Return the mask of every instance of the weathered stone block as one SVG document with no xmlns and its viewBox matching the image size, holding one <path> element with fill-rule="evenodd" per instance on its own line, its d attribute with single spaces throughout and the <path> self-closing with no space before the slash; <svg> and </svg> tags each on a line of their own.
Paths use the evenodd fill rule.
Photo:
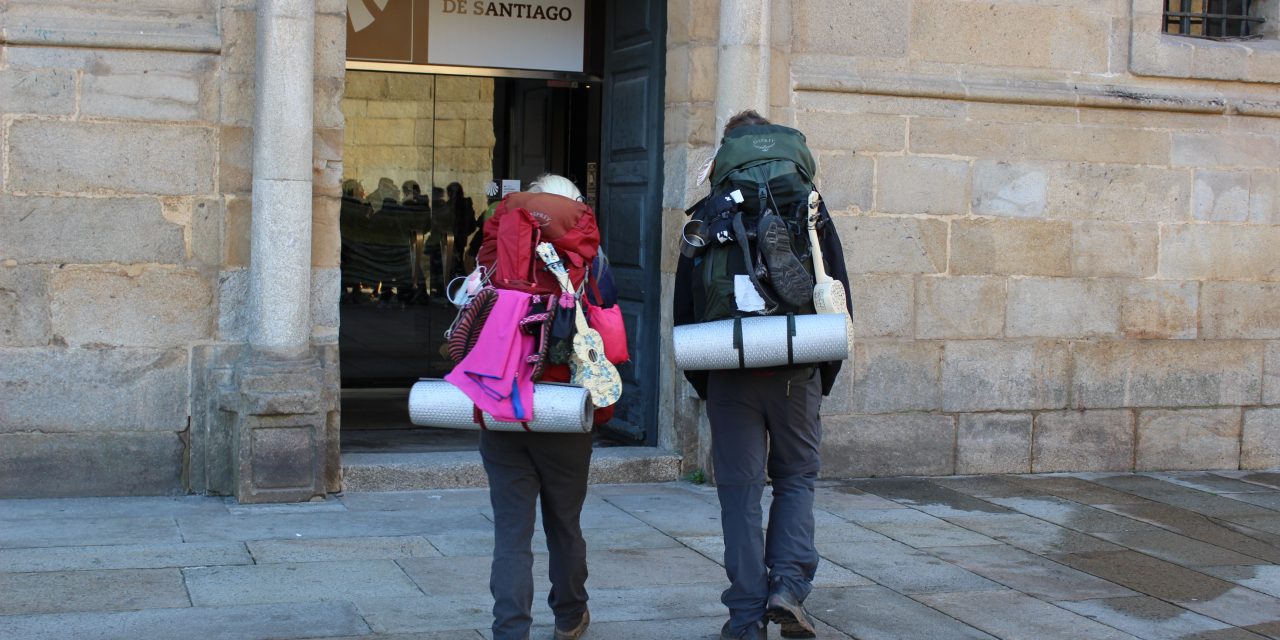
<svg viewBox="0 0 1280 640">
<path fill-rule="evenodd" d="M 310 314 L 312 325 L 335 328 L 339 326 L 339 303 L 342 292 L 341 275 L 341 268 L 313 268 L 311 280 L 311 299 Z"/>
<path fill-rule="evenodd" d="M 878 151 L 896 152 L 904 150 L 906 142 L 906 119 L 900 116 L 872 114 L 837 113 L 819 111 L 801 110 L 796 113 L 797 128 L 804 133 L 811 148 L 817 150 L 835 150 L 859 153 Z"/>
<path fill-rule="evenodd" d="M 1099 411 L 1068 411 L 1043 413 L 1037 416 L 1033 446 L 1032 471 L 1038 473 L 1069 471 L 1123 471 L 1133 469 L 1134 426 L 1132 412 L 1121 410 Z"/>
<path fill-rule="evenodd" d="M 950 412 L 1045 409 L 1066 407 L 1069 378 L 1067 343 L 1056 341 L 988 341 L 955 341 L 946 343 L 943 361 L 943 409 Z"/>
<path fill-rule="evenodd" d="M 911 276 L 854 275 L 850 277 L 851 297 L 853 312 L 854 335 L 859 338 L 900 337 L 912 337 L 912 305 L 914 286 Z"/>
<path fill-rule="evenodd" d="M 95 53 L 95 60 L 83 76 L 81 84 L 80 115 L 122 118 L 137 120 L 187 121 L 211 121 L 216 119 L 216 74 L 218 67 L 218 57 L 198 54 L 125 51 L 103 51 Z M 252 73 L 252 59 L 248 71 Z"/>
<path fill-rule="evenodd" d="M 793 50 L 797 52 L 828 53 L 850 56 L 901 57 L 906 56 L 909 39 L 910 7 L 894 0 L 869 0 L 852 4 L 838 0 L 815 0 L 805 4 L 802 9 L 794 11 L 794 23 Z"/>
<path fill-rule="evenodd" d="M 868 212 L 873 208 L 874 188 L 875 162 L 871 157 L 856 155 L 849 153 L 819 153 L 815 156 L 819 167 L 816 182 L 830 211 L 845 211 Z"/>
<path fill-rule="evenodd" d="M 250 261 L 251 241 L 252 201 L 250 197 L 228 197 L 225 206 L 225 220 L 223 248 L 223 265 L 229 267 L 247 267 Z"/>
<path fill-rule="evenodd" d="M 183 493 L 181 482 L 183 444 L 179 434 L 173 432 L 131 433 L 96 432 L 79 434 L 17 433 L 0 433 L 0 498 L 40 498 L 90 496 L 173 495 Z"/>
<path fill-rule="evenodd" d="M 913 118 L 909 135 L 911 152 L 916 153 L 958 155 L 1009 161 L 1028 159 L 1060 161 L 1135 164 L 1168 164 L 1170 141 L 1168 132 L 1122 127 L 1104 127 L 1061 124 L 1008 124 L 974 121 L 957 118 Z"/>
<path fill-rule="evenodd" d="M 938 273 L 946 270 L 947 258 L 947 223 L 942 220 L 887 217 L 869 217 L 865 216 L 847 217 L 842 216 L 834 218 L 837 230 L 841 238 L 848 268 L 851 273 Z"/>
<path fill-rule="evenodd" d="M 53 331 L 71 345 L 115 345 L 149 347 L 164 347 L 184 345 L 192 341 L 211 337 L 214 298 L 211 283 L 200 272 L 158 268 L 131 270 L 70 267 L 56 272 L 50 277 L 49 290 Z"/>
<path fill-rule="evenodd" d="M 941 406 L 941 368 L 942 342 L 911 341 L 907 342 L 857 342 L 853 358 L 853 411 L 857 413 L 881 413 L 938 410 Z"/>
<path fill-rule="evenodd" d="M 0 71 L 0 113 L 11 114 L 32 114 L 44 116 L 67 115 L 74 113 L 76 99 L 74 71 L 65 69 L 10 69 Z"/>
<path fill-rule="evenodd" d="M 1206 133 L 1176 132 L 1172 135 L 1172 163 L 1176 166 L 1205 167 L 1237 167 L 1271 169 L 1280 166 L 1280 143 L 1273 139 L 1261 139 L 1249 133 Z"/>
<path fill-rule="evenodd" d="M 965 161 L 937 158 L 885 156 L 878 159 L 876 209 L 886 213 L 961 215 L 967 213 L 968 203 L 969 163 Z"/>
<path fill-rule="evenodd" d="M 1137 224 L 1083 221 L 1072 223 L 1072 243 L 1071 254 L 1073 275 L 1084 277 L 1147 277 L 1155 274 L 1158 266 L 1157 253 L 1159 238 L 1159 230 L 1156 224 Z"/>
<path fill-rule="evenodd" d="M 0 420 L 0 433 L 39 431 L 46 433 L 75 431 L 146 430 L 181 431 L 186 426 L 187 380 L 187 357 L 184 350 L 93 349 L 23 348 L 0 350 Z"/>
<path fill-rule="evenodd" d="M 957 474 L 1030 473 L 1031 457 L 1032 415 L 1027 413 L 1006 414 L 1001 413 L 960 414 L 957 437 Z"/>
<path fill-rule="evenodd" d="M 1001 337 L 1005 326 L 1006 279 L 997 277 L 954 276 L 950 277 L 922 277 L 916 286 L 916 338 L 937 338 L 956 339 Z"/>
<path fill-rule="evenodd" d="M 1260 224 L 1280 224 L 1280 173 L 1255 173 L 1251 180 L 1250 205 L 1249 204 L 1250 214 L 1249 221 Z"/>
<path fill-rule="evenodd" d="M 1168 226 L 1163 229 L 1160 248 L 1160 273 L 1163 277 L 1210 280 L 1253 280 L 1280 281 L 1280 253 L 1274 249 L 1280 245 L 1280 227 L 1268 225 L 1229 225 L 1190 224 Z"/>
<path fill-rule="evenodd" d="M 1194 217 L 1198 220 L 1220 222 L 1243 222 L 1249 219 L 1250 191 L 1251 175 L 1247 172 L 1215 171 L 1198 170 L 1195 175 L 1193 209 Z"/>
<path fill-rule="evenodd" d="M 1190 179 L 1185 171 L 1146 167 L 1074 163 L 1055 168 L 1050 174 L 1047 211 L 1049 217 L 1083 220 L 1103 220 L 1132 222 L 1183 221 L 1188 219 L 1191 198 Z"/>
<path fill-rule="evenodd" d="M 1006 335 L 1010 337 L 1056 337 L 1071 338 L 1113 336 L 1119 331 L 1121 290 L 1118 281 L 1108 280 L 1055 278 L 1051 279 L 1018 279 L 1009 281 L 1006 329 Z"/>
<path fill-rule="evenodd" d="M 214 129 L 183 125 L 156 124 L 145 127 L 121 123 L 37 120 L 16 120 L 9 128 L 9 188 L 33 192 L 87 192 L 106 190 L 118 192 L 181 195 L 211 193 L 215 188 L 213 167 L 217 158 L 216 134 Z"/>
<path fill-rule="evenodd" d="M 1264 358 L 1265 364 L 1263 404 L 1272 405 L 1280 405 L 1280 341 L 1267 343 Z"/>
<path fill-rule="evenodd" d="M 233 194 L 248 194 L 252 188 L 253 146 L 253 130 L 249 127 L 222 127 L 220 131 L 219 152 L 219 189 L 222 193 Z"/>
<path fill-rule="evenodd" d="M 1280 338 L 1280 283 L 1228 282 L 1206 282 L 1202 284 L 1201 314 L 1201 337 L 1212 339 L 1244 338 L 1249 339 L 1271 339 Z"/>
<path fill-rule="evenodd" d="M 956 220 L 952 226 L 950 271 L 955 275 L 1023 275 L 1062 276 L 1069 275 L 1071 270 L 1071 227 L 1069 222 L 1020 220 Z"/>
<path fill-rule="evenodd" d="M 1141 411 L 1138 416 L 1135 467 L 1138 471 L 1216 469 L 1235 469 L 1239 466 L 1241 426 L 1241 414 L 1239 409 L 1198 409 Z"/>
<path fill-rule="evenodd" d="M 1000 65 L 1060 69 L 1076 72 L 1107 72 L 1110 26 L 1107 14 L 1068 7 L 1002 3 L 956 5 L 945 0 L 920 0 L 911 12 L 911 53 L 913 59 L 962 64 L 989 65 L 998 60 Z"/>
<path fill-rule="evenodd" d="M 1044 167 L 1036 165 L 984 160 L 974 163 L 971 207 L 974 214 L 1025 218 L 1043 217 L 1047 203 L 1048 178 Z"/>
<path fill-rule="evenodd" d="M 44 346 L 49 344 L 52 337 L 49 316 L 46 289 L 46 273 L 40 269 L 17 267 L 0 267 L 0 346 Z"/>
<path fill-rule="evenodd" d="M 116 262 L 125 263 L 146 262 L 177 263 L 184 260 L 185 252 L 182 227 L 164 220 L 159 200 L 144 198 L 61 198 L 0 196 L 0 255 L 0 259 L 13 259 L 20 263 L 79 263 Z"/>
<path fill-rule="evenodd" d="M 955 466 L 954 438 L 956 424 L 951 416 L 931 414 L 896 414 L 863 416 L 829 417 L 824 420 L 824 435 L 822 445 L 823 467 L 821 473 L 823 477 L 844 478 L 856 476 L 915 475 L 944 475 L 953 473 Z"/>
<path fill-rule="evenodd" d="M 1237 341 L 1108 341 L 1093 343 L 1076 343 L 1074 351 L 1073 403 L 1080 408 L 1220 406 L 1257 404 L 1261 398 L 1262 354 L 1256 343 Z"/>
<path fill-rule="evenodd" d="M 1138 339 L 1184 339 L 1197 337 L 1198 329 L 1199 283 L 1186 282 L 1143 280 L 1126 282 L 1120 309 L 1120 330 L 1123 337 Z"/>
<path fill-rule="evenodd" d="M 253 74 L 223 74 L 219 94 L 219 108 L 222 124 L 245 127 L 252 127 L 253 119 L 255 95 L 255 78 Z"/>
<path fill-rule="evenodd" d="M 1280 408 L 1263 408 L 1245 410 L 1241 444 L 1240 467 L 1246 469 L 1266 469 L 1280 467 Z"/>
</svg>

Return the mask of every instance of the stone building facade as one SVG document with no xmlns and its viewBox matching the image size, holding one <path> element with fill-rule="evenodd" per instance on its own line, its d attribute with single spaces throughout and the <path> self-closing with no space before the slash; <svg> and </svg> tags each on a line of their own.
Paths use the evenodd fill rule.
<svg viewBox="0 0 1280 640">
<path fill-rule="evenodd" d="M 1266 19 L 1260 40 L 1217 42 L 1163 34 L 1160 0 L 1104 0 L 1093 2 L 918 0 L 723 2 L 672 2 L 668 37 L 666 226 L 671 236 L 699 191 L 690 178 L 718 141 L 718 125 L 732 110 L 768 102 L 771 117 L 804 130 L 819 160 L 819 183 L 834 210 L 852 280 L 857 344 L 851 363 L 824 407 L 824 476 L 1280 467 L 1280 153 L 1280 2 L 1253 2 L 1253 12 Z M 681 424 L 694 425 L 700 408 L 674 370 L 668 370 L 673 411 Z M 705 459 L 705 426 L 685 441 L 685 455 Z M 666 271 L 674 271 L 675 250 L 667 251 Z M 742 83 L 726 91 L 726 73 Z"/>
<path fill-rule="evenodd" d="M 855 307 L 856 350 L 824 408 L 825 476 L 1280 467 L 1280 71 L 1280 1 L 1253 2 L 1266 21 L 1261 39 L 1221 43 L 1161 34 L 1160 0 L 858 0 L 673 0 L 667 4 L 664 172 L 664 209 L 651 222 L 673 238 L 688 206 L 703 194 L 695 179 L 728 113 L 751 106 L 806 132 L 819 161 L 819 181 L 844 241 Z M 0 496 L 106 495 L 193 492 L 234 494 L 243 501 L 300 500 L 341 489 L 338 398 L 339 196 L 343 172 L 346 5 L 338 0 L 0 0 Z M 707 427 L 693 392 L 665 356 L 659 396 L 660 444 L 681 453 L 686 471 L 707 466 Z M 675 245 L 663 248 L 663 307 L 674 279 Z"/>
</svg>

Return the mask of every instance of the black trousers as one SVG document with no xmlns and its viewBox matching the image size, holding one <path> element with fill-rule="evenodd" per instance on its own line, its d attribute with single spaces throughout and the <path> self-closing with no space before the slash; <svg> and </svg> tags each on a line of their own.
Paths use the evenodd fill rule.
<svg viewBox="0 0 1280 640">
<path fill-rule="evenodd" d="M 707 413 L 711 428 L 713 468 L 720 502 L 725 551 L 725 569 L 731 585 L 721 597 L 730 612 L 730 622 L 735 633 L 762 623 L 770 588 L 785 588 L 801 600 L 808 596 L 819 560 L 814 541 L 814 489 L 819 470 L 821 380 L 814 366 L 789 369 L 711 371 L 708 381 Z M 766 477 L 773 483 L 773 497 L 767 534 L 762 529 L 761 501 Z"/>
<path fill-rule="evenodd" d="M 495 526 L 495 546 L 491 570 L 490 589 L 494 599 L 493 640 L 526 640 L 529 636 L 534 588 L 532 572 L 533 556 L 531 544 L 535 526 L 537 501 L 540 497 L 549 557 L 549 576 L 552 586 L 548 600 L 558 626 L 565 628 L 575 625 L 586 610 L 588 597 L 585 586 L 587 577 L 586 548 L 579 521 L 587 490 L 587 479 L 592 448 L 592 434 L 515 433 L 483 431 L 480 438 L 480 450 L 488 479 Z"/>
</svg>

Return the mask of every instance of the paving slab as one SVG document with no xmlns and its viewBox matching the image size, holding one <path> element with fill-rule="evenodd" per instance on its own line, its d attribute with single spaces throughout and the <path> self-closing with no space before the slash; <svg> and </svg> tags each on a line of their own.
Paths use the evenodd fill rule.
<svg viewBox="0 0 1280 640">
<path fill-rule="evenodd" d="M 1036 597 L 1048 600 L 1075 600 L 1136 595 L 1130 590 L 1108 581 L 1054 562 L 1045 558 L 1005 545 L 984 547 L 947 547 L 928 549 L 929 553 L 998 583 Z"/>
<path fill-rule="evenodd" d="M 1243 481 L 1268 487 L 1274 489 L 1280 490 L 1280 472 L 1270 471 L 1219 471 L 1214 473 L 1220 476 L 1238 479 Z"/>
<path fill-rule="evenodd" d="M 246 544 L 257 564 L 317 562 L 352 560 L 375 560 L 426 557 L 441 557 L 441 553 L 424 536 L 400 536 L 396 537 L 369 537 L 302 539 L 282 539 L 251 541 Z"/>
<path fill-rule="evenodd" d="M 1257 592 L 1220 579 L 1135 552 L 1102 552 L 1054 556 L 1057 560 L 1081 570 L 1194 611 L 1237 626 L 1244 626 L 1280 622 L 1280 599 Z"/>
<path fill-rule="evenodd" d="M 1264 515 L 1234 516 L 1222 519 L 1273 534 L 1280 535 L 1280 514 Z"/>
<path fill-rule="evenodd" d="M 468 507 L 478 509 L 491 506 L 488 489 L 441 489 L 433 490 L 370 492 L 344 493 L 337 498 L 351 511 L 430 511 L 444 507 Z"/>
<path fill-rule="evenodd" d="M 0 568 L 10 572 L 69 571 L 115 569 L 142 569 L 218 565 L 253 564 L 254 561 L 243 543 L 159 543 L 145 544 L 0 549 Z"/>
<path fill-rule="evenodd" d="M 637 519 L 670 535 L 686 536 L 714 535 L 721 532 L 719 504 L 684 491 L 665 491 L 654 493 L 620 493 L 602 496 L 607 502 Z"/>
<path fill-rule="evenodd" d="M 906 509 L 907 507 L 903 505 L 873 494 L 866 493 L 851 486 L 840 485 L 817 488 L 815 494 L 815 507 L 842 517 L 848 512 L 852 511 L 874 509 Z"/>
<path fill-rule="evenodd" d="M 1077 640 L 1083 638 L 1094 640 L 1137 640 L 1135 636 L 1016 591 L 992 591 L 988 592 L 964 592 L 913 596 L 916 600 L 1003 640 Z"/>
<path fill-rule="evenodd" d="M 1272 491 L 1268 487 L 1233 478 L 1229 478 L 1213 472 L 1159 472 L 1140 474 L 1173 484 L 1186 487 L 1205 492 L 1216 494 L 1259 492 Z"/>
<path fill-rule="evenodd" d="M 884 586 L 904 594 L 928 593 L 954 591 L 976 591 L 1001 589 L 1001 585 L 922 551 L 894 541 L 883 542 L 827 543 L 818 545 L 820 556 Z"/>
<path fill-rule="evenodd" d="M 93 516 L 85 517 L 21 518 L 9 515 L 7 500 L 5 506 L 6 517 L 0 521 L 0 548 L 115 545 L 122 544 L 136 544 L 142 540 L 158 543 L 179 543 L 183 541 L 174 518 L 169 516 L 105 517 Z"/>
<path fill-rule="evenodd" d="M 1268 534 L 1230 523 L 1222 523 L 1201 515 L 1157 502 L 1138 505 L 1097 505 L 1100 508 L 1150 523 L 1193 539 L 1273 563 L 1280 563 L 1280 546 L 1265 539 Z"/>
<path fill-rule="evenodd" d="M 417 587 L 394 561 L 374 561 L 311 562 L 244 566 L 190 568 L 183 571 L 193 606 L 205 606 L 333 600 L 354 600 L 358 598 L 394 598 L 422 594 Z"/>
<path fill-rule="evenodd" d="M 83 613 L 0 617 L 0 638 L 7 640 L 167 640 L 197 636 L 202 640 L 279 640 L 344 635 L 366 638 L 369 629 L 352 604 L 343 602 L 313 602 L 225 607 L 165 609 L 104 613 Z"/>
<path fill-rule="evenodd" d="M 1099 504 L 1145 503 L 1150 501 L 1145 498 L 1099 485 L 1079 477 L 1065 475 L 1025 476 L 1014 476 L 1015 481 L 1042 495 L 1048 495 L 1088 505 Z"/>
<path fill-rule="evenodd" d="M 1094 535 L 1117 544 L 1182 566 L 1193 567 L 1220 565 L 1237 565 L 1266 564 L 1266 560 L 1255 558 L 1169 531 L 1146 531 L 1142 532 L 1101 532 Z"/>
<path fill-rule="evenodd" d="M 228 505 L 234 503 L 230 498 L 198 496 L 141 496 L 137 497 L 116 497 L 106 500 L 99 498 L 75 498 L 19 499 L 4 501 L 4 511 L 7 519 L 31 521 L 67 518 L 83 519 L 120 518 L 170 518 L 181 515 L 214 514 L 226 513 Z"/>
<path fill-rule="evenodd" d="M 674 620 L 658 620 L 607 622 L 593 622 L 583 640 L 665 640 L 673 638 L 684 640 L 718 640 L 720 629 L 727 617 L 685 618 Z M 817 625 L 818 637 L 824 640 L 850 640 L 849 636 L 819 621 Z M 530 638 L 551 638 L 553 631 L 551 625 L 535 625 L 531 631 Z M 777 638 L 778 630 L 776 625 L 769 630 L 773 636 Z M 492 638 L 492 633 L 486 630 L 480 634 L 485 638 Z"/>
<path fill-rule="evenodd" d="M 130 610 L 156 608 L 187 607 L 191 604 L 183 587 L 181 572 L 176 569 L 122 569 L 114 570 L 24 573 L 0 573 L 0 615 Z"/>
<path fill-rule="evenodd" d="M 1233 518 L 1237 516 L 1265 516 L 1278 514 L 1266 508 L 1211 494 L 1185 486 L 1181 486 L 1152 477 L 1137 475 L 1120 475 L 1095 478 L 1094 482 L 1115 489 L 1212 517 Z"/>
<path fill-rule="evenodd" d="M 1071 501 L 1056 497 L 1040 497 L 1036 498 L 993 498 L 992 501 L 1017 511 L 1079 532 L 1090 533 L 1106 531 L 1139 531 L 1155 529 L 1152 525 Z"/>
<path fill-rule="evenodd" d="M 1237 493 L 1224 493 L 1218 494 L 1225 497 L 1259 506 L 1275 511 L 1280 512 L 1280 491 L 1259 491 L 1261 492 Z"/>
<path fill-rule="evenodd" d="M 945 518 L 949 522 L 1018 548 L 1038 554 L 1117 550 L 1122 548 L 1092 535 L 1073 531 L 1064 527 L 1020 513 L 971 517 Z"/>
<path fill-rule="evenodd" d="M 814 588 L 853 586 L 862 586 L 872 584 L 871 581 L 827 559 L 820 559 L 813 583 Z M 683 537 L 678 540 L 689 548 L 695 551 L 723 568 L 724 546 L 723 536 L 707 536 L 705 537 Z M 727 576 L 723 586 L 728 587 Z M 881 535 L 879 539 L 886 540 Z"/>
<path fill-rule="evenodd" d="M 914 509 L 902 511 L 870 510 L 850 512 L 848 517 L 860 526 L 908 545 L 917 547 L 940 546 L 987 545 L 997 542 L 986 536 L 952 524 L 942 519 Z"/>
<path fill-rule="evenodd" d="M 309 638 L 306 640 L 480 640 L 491 637 L 491 634 L 487 635 L 479 630 L 459 629 L 439 632 L 403 633 L 393 633 L 389 634 L 377 633 L 355 636 Z"/>
<path fill-rule="evenodd" d="M 1268 595 L 1280 597 L 1280 566 L 1270 565 L 1263 566 L 1229 566 L 1200 568 L 1200 571 L 1219 578 L 1230 581 Z"/>
<path fill-rule="evenodd" d="M 1231 629 L 1230 625 L 1149 596 L 1129 597 L 1061 602 L 1055 603 L 1059 606 L 1147 640 L 1181 640 L 1205 632 Z"/>
<path fill-rule="evenodd" d="M 191 516 L 178 518 L 183 540 L 188 542 L 310 538 L 321 539 L 341 537 L 428 535 L 436 532 L 466 530 L 492 530 L 492 522 L 476 509 L 458 508 L 450 510 L 442 509 L 429 518 L 414 512 L 334 512 L 210 516 Z"/>
<path fill-rule="evenodd" d="M 492 623 L 492 599 L 478 597 L 468 594 L 460 594 L 429 596 L 420 593 L 414 596 L 400 597 L 366 598 L 355 601 L 356 609 L 372 630 L 380 634 L 401 634 L 431 632 L 449 632 L 460 638 L 468 637 L 478 629 L 487 629 Z M 545 604 L 545 596 L 534 595 L 535 621 L 541 615 L 550 621 L 551 615 Z"/>
<path fill-rule="evenodd" d="M 1000 497 L 1028 497 L 1050 495 L 1044 491 L 1017 481 L 1017 477 L 1007 476 L 962 476 L 960 477 L 943 477 L 931 479 L 935 484 L 972 496 L 981 498 Z"/>
<path fill-rule="evenodd" d="M 806 603 L 811 613 L 820 620 L 860 640 L 993 640 L 992 636 L 964 623 L 882 586 L 866 586 L 815 590 Z"/>
<path fill-rule="evenodd" d="M 942 517 L 1011 513 L 1008 509 L 984 500 L 976 498 L 932 482 L 920 479 L 892 479 L 870 479 L 851 482 L 851 486 L 932 515 Z"/>
</svg>

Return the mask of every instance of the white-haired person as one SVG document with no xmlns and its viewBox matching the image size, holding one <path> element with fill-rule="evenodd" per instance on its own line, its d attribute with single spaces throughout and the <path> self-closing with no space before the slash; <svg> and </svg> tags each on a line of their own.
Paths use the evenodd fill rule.
<svg viewBox="0 0 1280 640">
<path fill-rule="evenodd" d="M 534 588 L 532 541 L 539 498 L 549 558 L 548 570 L 551 587 L 547 601 L 555 616 L 554 640 L 578 640 L 589 625 L 586 548 L 579 521 L 586 494 L 593 439 L 591 433 L 548 433 L 481 430 L 480 451 L 488 480 L 494 517 L 495 543 L 489 588 L 494 598 L 493 640 L 524 640 L 530 637 Z M 563 211 L 579 216 L 592 216 L 588 223 L 594 233 L 594 214 L 582 201 L 580 192 L 569 179 L 548 173 L 533 183 L 527 192 L 512 194 L 504 204 L 536 206 L 542 216 Z M 497 219 L 505 213 L 501 205 L 486 231 L 477 262 L 501 274 L 496 245 Z M 536 270 L 543 272 L 540 261 Z"/>
</svg>

